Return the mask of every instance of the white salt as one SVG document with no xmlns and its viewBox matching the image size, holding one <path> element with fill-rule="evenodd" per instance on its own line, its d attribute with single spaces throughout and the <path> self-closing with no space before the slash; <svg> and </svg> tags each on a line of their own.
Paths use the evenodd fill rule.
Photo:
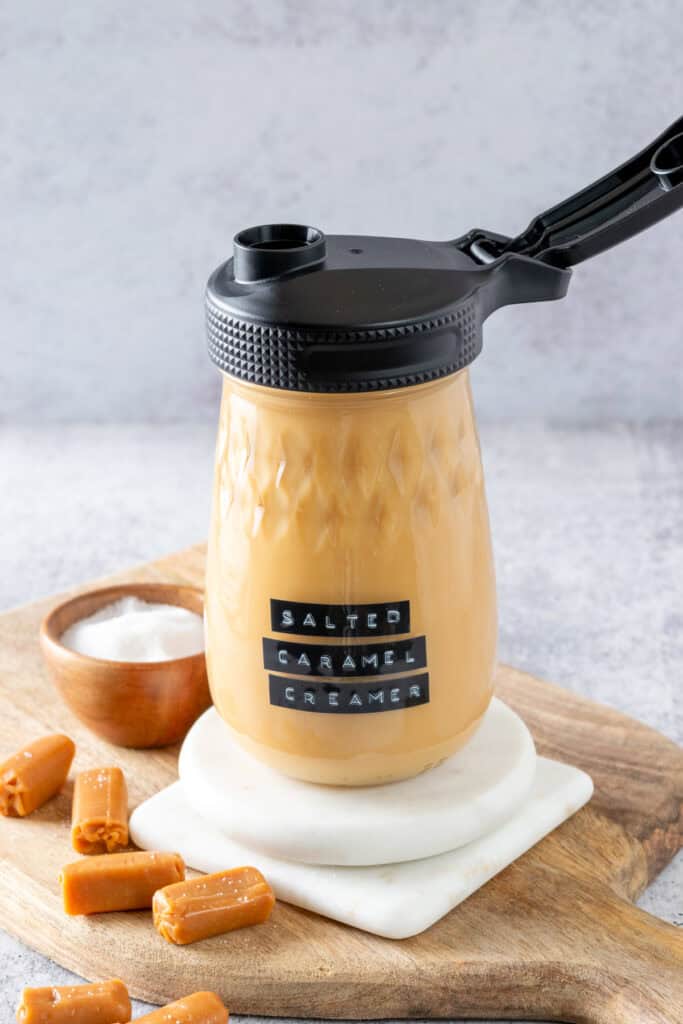
<svg viewBox="0 0 683 1024">
<path fill-rule="evenodd" d="M 103 607 L 92 615 L 76 622 L 61 635 L 61 644 L 75 652 L 101 659 L 128 662 L 159 662 L 196 654 L 204 650 L 203 618 L 187 609 L 172 605 L 145 602 L 133 596 L 128 596 Z"/>
</svg>

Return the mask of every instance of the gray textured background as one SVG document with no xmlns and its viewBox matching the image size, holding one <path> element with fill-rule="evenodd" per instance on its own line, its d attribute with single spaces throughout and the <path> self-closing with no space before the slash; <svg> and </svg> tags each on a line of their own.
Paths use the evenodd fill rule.
<svg viewBox="0 0 683 1024">
<path fill-rule="evenodd" d="M 451 237 L 476 224 L 515 234 L 532 216 L 608 170 L 663 130 L 683 108 L 683 22 L 679 0 L 595 0 L 565 4 L 532 0 L 337 0 L 116 3 L 0 0 L 0 190 L 3 223 L 0 232 L 1 417 L 30 423 L 45 420 L 188 419 L 213 415 L 217 379 L 205 358 L 201 310 L 203 285 L 209 270 L 226 256 L 235 229 L 278 218 L 314 223 L 326 230 Z M 546 416 L 576 418 L 680 416 L 683 406 L 683 306 L 680 302 L 680 219 L 581 267 L 565 303 L 501 311 L 488 327 L 486 356 L 476 369 L 479 412 L 485 417 Z"/>
<path fill-rule="evenodd" d="M 516 234 L 539 211 L 593 180 L 651 140 L 683 111 L 683 10 L 679 0 L 546 0 L 251 0 L 139 2 L 0 0 L 0 610 L 200 540 L 205 535 L 218 378 L 205 356 L 201 297 L 207 272 L 228 254 L 232 233 L 250 223 L 279 219 L 308 221 L 328 231 L 371 232 L 447 238 L 476 225 Z M 485 354 L 474 367 L 499 584 L 502 658 L 640 718 L 679 742 L 683 737 L 683 332 L 683 215 L 579 269 L 565 302 L 502 311 L 488 324 Z M 64 982 L 66 974 L 0 931 L 0 1022 L 10 1022 L 20 985 Z M 679 857 L 643 897 L 641 906 L 675 924 L 683 925 L 683 858 Z"/>
</svg>

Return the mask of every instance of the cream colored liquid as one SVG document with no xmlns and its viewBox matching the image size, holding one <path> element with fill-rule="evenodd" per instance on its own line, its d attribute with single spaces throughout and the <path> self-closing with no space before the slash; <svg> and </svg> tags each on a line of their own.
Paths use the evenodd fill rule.
<svg viewBox="0 0 683 1024">
<path fill-rule="evenodd" d="M 495 585 L 483 478 L 467 370 L 433 383 L 374 394 L 348 395 L 306 394 L 260 388 L 225 377 L 219 429 L 206 587 L 207 661 L 213 701 L 241 744 L 258 758 L 286 774 L 323 784 L 364 785 L 409 777 L 433 766 L 461 746 L 476 728 L 491 699 L 496 637 Z M 336 606 L 410 601 L 410 637 L 425 636 L 430 701 L 417 706 L 360 714 L 321 713 L 271 705 L 262 639 L 347 646 L 360 642 L 331 636 L 280 636 L 271 628 L 271 599 Z M 368 683 L 368 678 L 334 677 L 340 689 Z M 388 687 L 398 677 L 369 680 Z M 391 646 L 392 636 L 376 640 Z"/>
</svg>

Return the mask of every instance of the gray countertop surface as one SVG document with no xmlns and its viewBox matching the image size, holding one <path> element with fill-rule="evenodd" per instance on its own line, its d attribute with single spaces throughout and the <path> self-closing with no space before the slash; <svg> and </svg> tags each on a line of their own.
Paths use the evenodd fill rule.
<svg viewBox="0 0 683 1024">
<path fill-rule="evenodd" d="M 617 423 L 598 427 L 499 423 L 481 427 L 499 585 L 501 658 L 643 720 L 681 744 L 683 739 L 683 424 L 665 423 L 646 427 Z M 206 535 L 215 428 L 206 424 L 133 424 L 36 428 L 0 427 L 0 611 L 192 544 Z M 0 931 L 0 1022 L 11 1022 L 21 986 L 66 983 L 72 976 Z M 683 859 L 679 856 L 641 899 L 642 907 L 674 924 L 683 925 Z"/>
</svg>

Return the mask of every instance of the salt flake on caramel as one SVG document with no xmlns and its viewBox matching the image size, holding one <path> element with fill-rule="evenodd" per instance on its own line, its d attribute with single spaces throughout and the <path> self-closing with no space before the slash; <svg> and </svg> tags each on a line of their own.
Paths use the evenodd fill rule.
<svg viewBox="0 0 683 1024">
<path fill-rule="evenodd" d="M 153 914 L 155 927 L 167 941 L 176 944 L 186 944 L 247 926 L 266 922 L 273 908 L 275 899 L 272 889 L 260 872 L 254 867 L 241 867 L 200 877 L 180 883 L 170 885 L 154 893 Z"/>
</svg>

